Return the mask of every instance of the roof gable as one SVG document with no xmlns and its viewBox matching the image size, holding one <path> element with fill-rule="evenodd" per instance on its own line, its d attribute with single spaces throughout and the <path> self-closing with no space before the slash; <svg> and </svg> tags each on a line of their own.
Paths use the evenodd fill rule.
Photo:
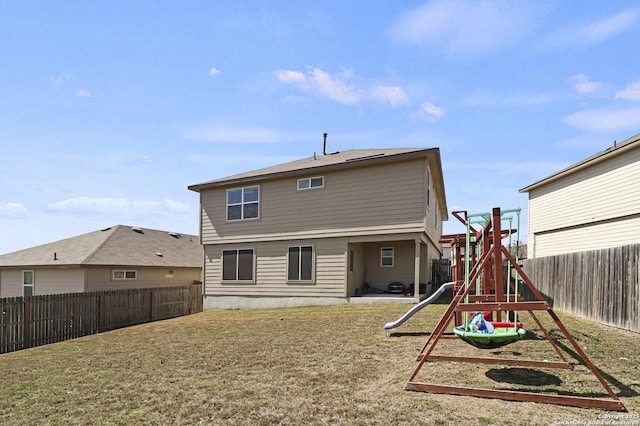
<svg viewBox="0 0 640 426">
<path fill-rule="evenodd" d="M 197 236 L 180 234 L 120 225 L 6 254 L 0 256 L 0 267 L 28 267 L 109 266 L 155 266 L 178 267 L 201 267 L 202 257 L 202 250 Z"/>
<path fill-rule="evenodd" d="M 283 176 L 300 175 L 342 168 L 370 165 L 380 162 L 394 161 L 427 156 L 432 153 L 440 151 L 436 148 L 392 148 L 390 149 L 371 149 L 351 150 L 320 155 L 316 155 L 302 159 L 282 164 L 225 177 L 202 183 L 189 186 L 189 189 L 198 192 L 203 189 L 255 181 L 278 178 Z"/>
</svg>

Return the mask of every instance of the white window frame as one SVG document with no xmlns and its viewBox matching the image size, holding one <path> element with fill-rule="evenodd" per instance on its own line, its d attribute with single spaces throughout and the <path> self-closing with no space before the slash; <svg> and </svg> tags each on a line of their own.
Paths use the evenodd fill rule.
<svg viewBox="0 0 640 426">
<path fill-rule="evenodd" d="M 394 247 L 381 247 L 380 252 L 380 266 L 384 268 L 389 267 L 394 267 L 395 261 L 394 259 L 395 255 Z M 384 260 L 386 259 L 390 259 L 391 260 L 391 264 L 385 264 Z M 385 251 L 390 251 L 390 255 L 385 255 Z"/>
<path fill-rule="evenodd" d="M 121 281 L 125 280 L 130 281 L 137 280 L 137 270 L 114 269 L 113 271 L 112 269 L 112 280 L 117 281 Z"/>
<path fill-rule="evenodd" d="M 324 188 L 324 176 L 314 176 L 316 177 L 303 178 L 297 180 L 297 189 L 302 190 L 319 189 Z M 318 181 L 316 180 L 321 180 L 321 185 L 314 185 L 314 181 Z"/>
<path fill-rule="evenodd" d="M 311 244 L 302 244 L 298 245 L 292 245 L 287 247 L 287 283 L 315 283 L 315 277 L 316 255 L 315 246 Z M 301 279 L 302 271 L 303 267 L 302 256 L 302 248 L 311 248 L 311 262 L 310 269 L 311 275 L 310 279 Z M 298 248 L 298 264 L 297 279 L 290 279 L 290 263 L 291 249 L 295 249 Z"/>
<path fill-rule="evenodd" d="M 23 297 L 27 297 L 25 294 L 25 288 L 30 287 L 31 289 L 31 296 L 34 295 L 35 285 L 35 272 L 32 270 L 23 270 L 22 273 L 22 281 L 23 293 Z M 31 283 L 29 284 L 28 285 L 25 281 L 25 274 L 30 272 L 31 276 Z"/>
<path fill-rule="evenodd" d="M 252 185 L 250 186 L 234 188 L 227 189 L 226 194 L 226 220 L 229 222 L 244 220 L 254 220 L 260 218 L 260 193 L 261 193 L 259 185 Z M 257 204 L 257 213 L 255 217 L 245 217 L 245 206 L 249 205 L 252 204 Z M 257 200 L 251 200 L 249 201 L 245 200 L 245 190 L 256 188 L 258 193 Z M 229 194 L 233 191 L 241 191 L 241 198 L 240 202 L 230 203 L 229 200 Z M 229 207 L 240 206 L 240 218 L 229 218 Z"/>
<path fill-rule="evenodd" d="M 240 248 L 234 248 L 224 249 L 221 251 L 220 278 L 222 283 L 234 283 L 243 284 L 247 283 L 251 284 L 255 283 L 256 271 L 256 252 L 255 248 L 251 247 L 242 247 Z M 240 251 L 251 251 L 252 256 L 251 265 L 251 279 L 240 279 L 238 278 L 240 274 L 239 268 L 240 264 Z M 225 252 L 235 252 L 236 257 L 235 262 L 235 279 L 225 279 L 224 271 L 224 262 Z"/>
</svg>

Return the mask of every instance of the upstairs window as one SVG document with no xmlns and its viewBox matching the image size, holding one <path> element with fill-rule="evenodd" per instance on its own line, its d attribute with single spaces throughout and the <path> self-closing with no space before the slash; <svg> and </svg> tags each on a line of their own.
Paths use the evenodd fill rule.
<svg viewBox="0 0 640 426">
<path fill-rule="evenodd" d="M 248 187 L 227 190 L 227 220 L 229 221 L 249 219 L 255 219 L 259 217 L 259 186 L 252 186 Z"/>
<path fill-rule="evenodd" d="M 394 248 L 392 247 L 383 247 L 382 249 L 381 247 L 380 263 L 381 267 L 393 267 L 394 265 Z"/>
<path fill-rule="evenodd" d="M 324 177 L 314 177 L 311 178 L 298 179 L 297 184 L 298 190 L 302 190 L 318 188 L 324 188 Z"/>
</svg>

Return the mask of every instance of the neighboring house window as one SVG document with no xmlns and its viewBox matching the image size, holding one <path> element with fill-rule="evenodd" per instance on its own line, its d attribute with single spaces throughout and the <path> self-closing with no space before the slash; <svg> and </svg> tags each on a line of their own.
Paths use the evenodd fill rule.
<svg viewBox="0 0 640 426">
<path fill-rule="evenodd" d="M 113 270 L 113 280 L 136 280 L 137 278 L 137 271 L 135 270 Z"/>
<path fill-rule="evenodd" d="M 239 188 L 227 190 L 227 221 L 250 219 L 254 219 L 259 217 L 259 186 L 251 186 L 249 187 Z"/>
<path fill-rule="evenodd" d="M 250 282 L 254 280 L 254 249 L 234 249 L 230 250 L 222 250 L 222 281 L 239 281 Z"/>
<path fill-rule="evenodd" d="M 288 281 L 303 281 L 312 282 L 314 277 L 313 276 L 314 263 L 313 246 L 292 246 L 288 248 Z"/>
<path fill-rule="evenodd" d="M 392 247 L 384 247 L 382 248 L 381 249 L 381 263 L 380 263 L 382 267 L 393 267 L 394 265 L 394 248 Z"/>
<path fill-rule="evenodd" d="M 23 271 L 22 275 L 23 281 L 23 294 L 24 298 L 32 296 L 34 292 L 34 271 Z"/>
<path fill-rule="evenodd" d="M 311 178 L 299 179 L 297 182 L 297 186 L 298 190 L 303 190 L 307 189 L 320 188 L 324 187 L 324 177 L 315 177 Z"/>
</svg>

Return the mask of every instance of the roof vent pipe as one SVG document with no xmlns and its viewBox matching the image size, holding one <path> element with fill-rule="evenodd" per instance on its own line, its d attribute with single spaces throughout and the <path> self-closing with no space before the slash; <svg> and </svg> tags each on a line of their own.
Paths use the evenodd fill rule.
<svg viewBox="0 0 640 426">
<path fill-rule="evenodd" d="M 58 260 L 57 256 L 57 252 L 54 252 L 53 260 L 56 261 Z"/>
<path fill-rule="evenodd" d="M 329 134 L 325 133 L 323 135 L 324 139 L 323 148 L 323 155 L 326 155 L 326 145 L 327 135 Z"/>
</svg>

